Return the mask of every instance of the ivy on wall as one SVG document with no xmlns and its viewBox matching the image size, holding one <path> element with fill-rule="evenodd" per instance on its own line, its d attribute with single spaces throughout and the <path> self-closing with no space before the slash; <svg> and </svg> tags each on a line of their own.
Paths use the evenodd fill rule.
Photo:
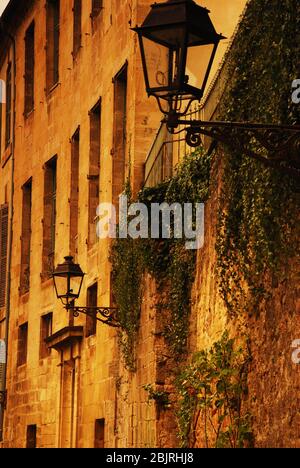
<svg viewBox="0 0 300 468">
<path fill-rule="evenodd" d="M 165 391 L 155 390 L 151 384 L 148 384 L 143 387 L 144 389 L 148 394 L 148 402 L 154 401 L 158 407 L 164 410 L 169 408 L 171 406 L 169 398 L 169 394 Z"/>
<path fill-rule="evenodd" d="M 217 244 L 219 281 L 221 293 L 231 313 L 246 310 L 251 313 L 257 313 L 262 299 L 269 297 L 270 291 L 281 279 L 286 277 L 288 264 L 287 259 L 299 250 L 299 237 L 296 226 L 297 214 L 299 210 L 299 198 L 297 192 L 297 181 L 277 170 L 263 167 L 260 163 L 238 152 L 225 150 L 225 155 Z M 300 43 L 296 40 L 300 26 L 300 3 L 296 0 L 252 0 L 249 4 L 229 58 L 228 85 L 221 104 L 220 118 L 225 120 L 291 124 L 300 123 L 300 108 L 291 102 L 292 82 L 299 74 Z"/>
<path fill-rule="evenodd" d="M 113 270 L 113 293 L 119 309 L 118 318 L 122 328 L 120 336 L 120 342 L 126 365 L 130 370 L 135 371 L 135 349 L 136 335 L 138 330 L 142 296 L 142 275 L 149 274 L 155 279 L 160 298 L 155 305 L 163 323 L 163 334 L 168 344 L 173 356 L 181 360 L 185 357 L 188 333 L 188 320 L 190 308 L 190 295 L 195 273 L 196 257 L 195 251 L 185 249 L 185 239 L 131 239 L 116 239 L 112 246 L 111 259 Z M 184 159 L 177 169 L 175 176 L 171 180 L 152 188 L 145 188 L 138 194 L 138 201 L 150 207 L 151 203 L 195 203 L 205 201 L 209 195 L 209 186 L 211 158 L 200 149 Z"/>
<path fill-rule="evenodd" d="M 142 284 L 143 268 L 140 262 L 140 258 L 139 245 L 132 239 L 128 238 L 117 241 L 114 243 L 111 254 L 111 259 L 113 267 L 112 274 L 114 297 L 118 307 L 118 320 L 121 326 L 119 334 L 119 344 L 122 351 L 127 368 L 132 371 L 135 371 L 136 365 L 135 346 L 139 325 L 140 313 L 142 298 Z"/>
</svg>

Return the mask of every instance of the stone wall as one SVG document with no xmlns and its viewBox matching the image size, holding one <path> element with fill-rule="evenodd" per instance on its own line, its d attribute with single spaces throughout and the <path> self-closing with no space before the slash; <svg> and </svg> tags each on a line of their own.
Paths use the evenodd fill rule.
<svg viewBox="0 0 300 468">
<path fill-rule="evenodd" d="M 261 305 L 254 316 L 238 316 L 232 319 L 228 315 L 218 291 L 218 277 L 216 273 L 216 254 L 215 247 L 218 205 L 217 200 L 221 187 L 219 174 L 210 199 L 206 205 L 205 222 L 205 246 L 198 254 L 196 279 L 193 292 L 193 305 L 190 329 L 190 352 L 210 348 L 214 342 L 218 341 L 226 329 L 238 339 L 244 332 L 250 339 L 250 347 L 252 359 L 248 376 L 249 394 L 244 404 L 253 416 L 253 431 L 256 447 L 300 447 L 299 392 L 300 378 L 299 365 L 292 362 L 292 342 L 300 337 L 299 308 L 299 286 L 297 278 L 298 262 L 296 257 L 289 260 L 290 266 L 284 282 L 271 285 L 271 298 Z M 216 163 L 220 175 L 222 154 L 220 151 Z M 198 441 L 203 440 L 202 434 L 198 434 Z"/>
</svg>

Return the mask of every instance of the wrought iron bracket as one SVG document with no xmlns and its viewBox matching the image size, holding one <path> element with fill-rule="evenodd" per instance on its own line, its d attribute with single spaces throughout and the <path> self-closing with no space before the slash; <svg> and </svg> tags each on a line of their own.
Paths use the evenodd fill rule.
<svg viewBox="0 0 300 468">
<path fill-rule="evenodd" d="M 219 142 L 232 149 L 259 161 L 266 166 L 275 168 L 294 176 L 300 177 L 300 125 L 289 126 L 287 125 L 273 125 L 253 123 L 203 121 L 199 120 L 184 120 L 178 119 L 176 124 L 185 126 L 186 137 L 186 141 L 188 145 L 194 148 L 201 146 L 203 144 L 201 136 L 206 136 L 211 138 L 214 142 Z M 171 133 L 176 133 L 174 129 L 174 121 L 168 126 L 168 120 L 165 121 Z"/>
<path fill-rule="evenodd" d="M 108 326 L 116 328 L 120 328 L 120 324 L 117 319 L 117 313 L 118 309 L 109 307 L 88 307 L 72 306 L 70 305 L 65 308 L 70 311 L 74 317 L 78 317 L 82 314 L 94 318 L 98 321 Z"/>
</svg>

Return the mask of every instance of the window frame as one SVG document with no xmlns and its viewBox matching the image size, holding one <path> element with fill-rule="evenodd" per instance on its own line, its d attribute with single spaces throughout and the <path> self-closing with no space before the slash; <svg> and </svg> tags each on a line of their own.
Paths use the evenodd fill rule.
<svg viewBox="0 0 300 468">
<path fill-rule="evenodd" d="M 18 344 L 17 363 L 17 367 L 21 367 L 27 364 L 28 350 L 28 331 L 29 329 L 28 322 L 26 322 L 19 326 L 18 331 Z"/>
<path fill-rule="evenodd" d="M 60 42 L 61 4 L 60 0 L 47 0 L 46 7 L 46 93 L 50 94 L 53 89 L 59 84 L 60 72 L 59 74 L 60 60 Z"/>
<path fill-rule="evenodd" d="M 41 316 L 40 323 L 40 343 L 39 356 L 40 360 L 42 360 L 48 358 L 51 354 L 51 349 L 49 349 L 46 345 L 45 340 L 51 336 L 53 331 L 53 312 L 49 312 Z M 46 327 L 43 325 L 47 325 L 47 330 L 45 333 Z"/>
<path fill-rule="evenodd" d="M 34 104 L 35 73 L 35 21 L 32 22 L 26 31 L 24 40 L 25 42 L 25 54 L 24 77 L 24 114 L 25 118 L 34 111 Z M 31 99 L 28 98 L 28 90 L 30 90 L 29 97 L 30 95 Z"/>
<path fill-rule="evenodd" d="M 6 92 L 5 125 L 5 148 L 8 148 L 11 143 L 11 133 L 12 127 L 11 123 L 12 113 L 12 64 L 10 61 L 7 65 L 6 76 Z"/>
<path fill-rule="evenodd" d="M 73 0 L 73 49 L 72 54 L 74 59 L 76 58 L 82 46 L 82 0 Z"/>
<path fill-rule="evenodd" d="M 45 281 L 50 278 L 54 269 L 56 245 L 57 210 L 57 181 L 58 157 L 56 155 L 44 164 L 44 204 L 43 227 L 43 245 L 42 268 L 42 277 Z"/>
<path fill-rule="evenodd" d="M 92 313 L 94 314 L 88 315 L 86 317 L 86 322 L 85 337 L 88 338 L 97 334 L 97 315 L 96 311 Z M 87 302 L 87 307 L 97 307 L 98 303 L 98 281 L 87 288 L 87 297 L 86 304 Z"/>
</svg>

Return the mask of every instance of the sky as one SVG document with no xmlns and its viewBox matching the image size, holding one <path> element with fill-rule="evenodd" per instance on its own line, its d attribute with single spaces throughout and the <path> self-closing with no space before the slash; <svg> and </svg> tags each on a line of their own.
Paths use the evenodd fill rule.
<svg viewBox="0 0 300 468">
<path fill-rule="evenodd" d="M 0 15 L 1 15 L 6 6 L 9 2 L 9 0 L 0 0 Z"/>
</svg>

